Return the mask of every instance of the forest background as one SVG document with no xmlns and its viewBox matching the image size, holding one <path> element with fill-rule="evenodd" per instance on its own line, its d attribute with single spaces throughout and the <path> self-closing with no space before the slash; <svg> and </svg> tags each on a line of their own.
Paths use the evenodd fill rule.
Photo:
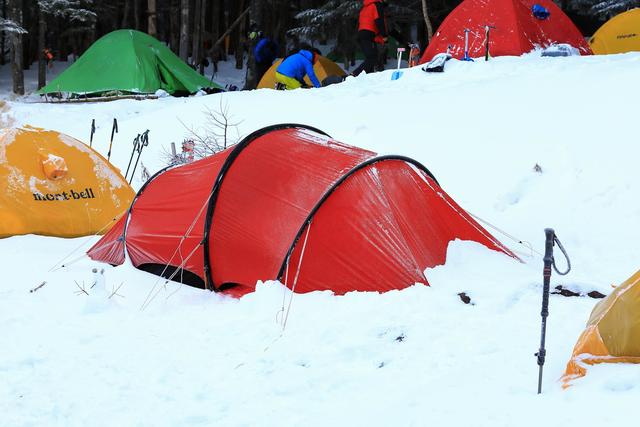
<svg viewBox="0 0 640 427">
<path fill-rule="evenodd" d="M 214 63 L 214 71 L 219 61 L 234 60 L 236 68 L 241 69 L 249 63 L 245 88 L 250 89 L 256 85 L 252 70 L 252 47 L 256 40 L 250 36 L 260 30 L 278 43 L 281 57 L 305 44 L 327 46 L 322 54 L 330 54 L 347 67 L 355 63 L 358 49 L 356 39 L 358 13 L 363 0 L 86 0 L 0 0 L 0 65 L 11 64 L 13 93 L 24 94 L 24 70 L 38 66 L 38 88 L 46 84 L 46 68 L 49 61 L 72 61 L 83 53 L 95 40 L 112 31 L 125 28 L 146 32 L 165 43 L 184 60 L 202 73 L 208 64 Z M 389 11 L 391 23 L 406 41 L 417 42 L 423 50 L 443 19 L 462 1 L 458 0 L 391 0 Z M 610 17 L 629 8 L 640 6 L 640 0 L 558 0 L 557 4 L 569 15 L 585 36 L 589 36 Z"/>
</svg>

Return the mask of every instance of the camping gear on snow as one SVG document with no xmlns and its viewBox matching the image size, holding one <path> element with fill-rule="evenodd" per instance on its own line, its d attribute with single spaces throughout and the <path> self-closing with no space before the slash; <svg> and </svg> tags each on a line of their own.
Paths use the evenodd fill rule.
<svg viewBox="0 0 640 427">
<path fill-rule="evenodd" d="M 112 129 L 109 147 L 107 156 L 107 160 L 110 161 L 110 159 L 114 135 L 116 133 L 118 133 L 118 125 L 116 117 L 115 119 L 114 117 L 113 122 Z"/>
<path fill-rule="evenodd" d="M 147 34 L 133 30 L 125 29 L 111 32 L 98 40 L 66 70 L 47 85 L 38 91 L 39 94 L 56 95 L 60 94 L 66 97 L 75 98 L 82 96 L 92 97 L 134 94 L 154 95 L 159 89 L 172 94 L 192 94 L 201 90 L 212 91 L 221 91 L 221 87 L 198 73 L 185 63 L 161 42 Z"/>
<path fill-rule="evenodd" d="M 577 56 L 581 56 L 578 50 L 570 45 L 566 44 L 559 44 L 557 45 L 553 45 L 546 48 L 542 51 L 541 56 L 544 57 L 558 57 Z"/>
<path fill-rule="evenodd" d="M 405 50 L 405 48 L 398 48 L 397 51 L 397 66 L 396 70 L 392 73 L 391 81 L 397 80 L 401 77 L 403 73 L 400 69 L 402 58 L 403 53 Z"/>
<path fill-rule="evenodd" d="M 465 57 L 465 34 L 468 38 L 468 57 L 477 58 L 485 55 L 485 44 L 486 38 L 484 31 L 486 24 L 495 27 L 499 30 L 491 34 L 491 55 L 495 57 L 509 55 L 519 56 L 538 48 L 543 48 L 552 44 L 566 43 L 578 48 L 581 54 L 590 54 L 591 50 L 580 32 L 565 13 L 550 0 L 463 0 L 445 19 L 438 29 L 422 57 L 421 63 L 425 63 L 432 59 L 437 53 L 445 51 L 448 45 L 452 46 L 451 54 L 458 59 Z M 535 2 L 551 13 L 546 19 L 539 19 L 534 16 L 531 8 Z M 463 29 L 471 30 L 466 34 Z"/>
<path fill-rule="evenodd" d="M 542 383 L 543 367 L 545 362 L 546 352 L 545 344 L 546 336 L 546 323 L 548 314 L 551 272 L 551 267 L 560 275 L 564 276 L 570 272 L 571 266 L 569 258 L 564 248 L 555 233 L 553 229 L 547 228 L 545 231 L 545 252 L 543 260 L 544 264 L 543 273 L 543 290 L 541 316 L 542 320 L 541 325 L 541 336 L 540 347 L 538 351 L 535 355 L 537 358 L 537 363 L 539 367 L 538 384 L 537 393 L 541 395 L 542 389 Z M 567 265 L 566 271 L 561 272 L 557 269 L 553 252 L 553 246 L 557 243 L 566 259 Z"/>
<path fill-rule="evenodd" d="M 342 76 L 330 75 L 321 81 L 322 86 L 325 87 L 334 84 L 342 83 L 345 79 L 346 78 Z"/>
<path fill-rule="evenodd" d="M 419 64 L 420 56 L 420 48 L 419 44 L 415 43 L 410 43 L 409 46 L 409 54 L 408 67 L 410 68 L 418 65 Z"/>
<path fill-rule="evenodd" d="M 127 179 L 133 158 L 136 152 L 138 155 L 133 169 L 128 182 L 131 183 L 133 179 L 137 166 L 141 156 L 142 151 L 144 147 L 148 146 L 149 142 L 148 135 L 150 130 L 146 130 L 146 131 L 136 136 L 133 141 L 133 146 L 131 156 L 125 174 L 125 180 Z"/>
<path fill-rule="evenodd" d="M 238 295 L 253 291 L 257 280 L 279 279 L 290 288 L 296 276 L 296 292 L 330 290 L 338 294 L 354 291 L 385 291 L 407 287 L 417 282 L 426 283 L 424 269 L 445 263 L 448 243 L 456 239 L 476 241 L 491 249 L 514 256 L 447 195 L 430 172 L 420 163 L 402 156 L 383 156 L 333 140 L 323 132 L 303 125 L 283 124 L 258 130 L 233 147 L 198 161 L 158 172 L 138 192 L 126 216 L 87 252 L 92 259 L 115 265 L 125 263 L 125 250 L 134 267 L 199 287 Z"/>
<path fill-rule="evenodd" d="M 342 77 L 347 76 L 345 72 L 339 65 L 323 56 L 319 55 L 314 65 L 314 71 L 319 81 L 321 82 L 329 76 L 338 76 Z M 274 89 L 276 88 L 276 79 L 275 74 L 278 67 L 283 59 L 279 59 L 269 68 L 260 81 L 257 87 L 259 89 L 265 88 Z M 313 86 L 310 80 L 305 76 L 304 81 L 309 86 Z"/>
<path fill-rule="evenodd" d="M 428 72 L 444 72 L 445 62 L 452 58 L 451 53 L 445 52 L 447 53 L 442 53 L 438 54 L 429 62 L 422 68 L 423 71 Z"/>
<path fill-rule="evenodd" d="M 465 27 L 464 32 L 464 54 L 462 58 L 460 59 L 463 61 L 469 61 L 473 62 L 473 59 L 469 57 L 469 52 L 468 48 L 469 44 L 469 32 L 472 31 Z M 449 51 L 451 46 L 449 46 L 448 49 Z"/>
<path fill-rule="evenodd" d="M 16 128 L 0 130 L 0 186 L 3 190 L 0 194 L 0 237 L 32 233 L 49 236 L 74 237 L 103 233 L 126 211 L 135 193 L 118 171 L 93 149 L 72 137 L 56 132 L 33 128 Z"/>
<path fill-rule="evenodd" d="M 568 387 L 572 381 L 586 375 L 586 366 L 603 363 L 640 363 L 640 270 L 617 287 L 605 298 L 598 303 L 592 311 L 586 327 L 575 345 L 571 359 L 568 363 L 563 378 L 564 387 Z"/>
<path fill-rule="evenodd" d="M 94 134 L 96 130 L 95 123 L 95 119 L 92 119 L 90 134 L 90 142 L 89 146 L 92 147 L 92 143 Z"/>
<path fill-rule="evenodd" d="M 594 34 L 588 42 L 594 54 L 612 54 L 629 52 L 634 51 L 640 51 L 640 8 L 634 8 L 615 16 L 603 24 Z"/>
<path fill-rule="evenodd" d="M 488 61 L 490 56 L 490 30 L 496 28 L 495 26 L 485 25 L 485 61 Z"/>
<path fill-rule="evenodd" d="M 532 14 L 534 17 L 540 20 L 544 20 L 549 18 L 550 14 L 549 10 L 543 6 L 539 4 L 534 4 L 531 8 Z"/>
</svg>

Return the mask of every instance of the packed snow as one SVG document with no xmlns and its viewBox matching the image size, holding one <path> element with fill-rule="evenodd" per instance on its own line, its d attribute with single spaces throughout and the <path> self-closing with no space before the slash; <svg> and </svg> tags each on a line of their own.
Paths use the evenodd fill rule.
<svg viewBox="0 0 640 427">
<path fill-rule="evenodd" d="M 590 367 L 586 376 L 564 391 L 559 380 L 596 299 L 551 296 L 543 395 L 536 395 L 538 368 L 534 355 L 539 345 L 544 227 L 554 227 L 574 266 L 568 277 L 553 276 L 552 284 L 583 292 L 597 290 L 605 294 L 639 268 L 640 214 L 636 101 L 639 97 L 640 53 L 584 57 L 540 57 L 540 53 L 473 62 L 449 61 L 443 74 L 427 74 L 416 68 L 405 70 L 400 80 L 391 81 L 392 70 L 353 78 L 327 88 L 283 92 L 264 89 L 185 98 L 162 97 L 154 100 L 75 104 L 45 104 L 32 94 L 18 99 L 5 93 L 0 119 L 5 127 L 30 125 L 61 131 L 88 143 L 92 118 L 98 127 L 92 145 L 104 156 L 108 149 L 113 118 L 118 119 L 119 133 L 115 134 L 111 162 L 123 172 L 128 166 L 134 137 L 148 129 L 150 141 L 140 158 L 149 174 L 166 165 L 171 141 L 178 147 L 191 131 L 204 132 L 208 111 L 227 109 L 234 126 L 229 143 L 272 123 L 303 123 L 322 130 L 341 142 L 385 154 L 409 155 L 427 166 L 450 196 L 468 211 L 490 224 L 485 228 L 522 257 L 522 263 L 474 243 L 457 241 L 450 243 L 446 265 L 425 271 L 431 286 L 416 284 L 401 291 L 335 296 L 327 292 L 294 295 L 276 282 L 259 283 L 256 291 L 239 300 L 165 281 L 127 265 L 113 268 L 81 256 L 98 238 L 63 239 L 29 235 L 0 239 L 4 279 L 0 295 L 0 426 L 150 425 L 155 426 L 341 425 L 564 426 L 627 422 L 640 394 L 640 366 L 619 364 Z M 221 84 L 242 80 L 224 64 Z M 144 183 L 139 167 L 132 183 L 137 190 Z M 469 305 L 460 300 L 461 291 L 472 299 Z"/>
</svg>

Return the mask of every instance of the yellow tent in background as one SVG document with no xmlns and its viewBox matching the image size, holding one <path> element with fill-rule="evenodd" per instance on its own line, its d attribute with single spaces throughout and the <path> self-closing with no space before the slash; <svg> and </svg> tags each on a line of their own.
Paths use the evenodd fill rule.
<svg viewBox="0 0 640 427">
<path fill-rule="evenodd" d="M 30 127 L 0 130 L 0 222 L 0 238 L 29 233 L 52 236 L 73 237 L 103 233 L 108 230 L 130 205 L 134 192 L 118 171 L 99 154 L 81 142 L 64 134 Z"/>
<path fill-rule="evenodd" d="M 640 363 L 640 270 L 618 287 L 608 296 L 597 304 L 592 312 L 586 328 L 575 346 L 572 357 L 567 366 L 563 381 L 564 385 L 568 386 L 571 381 L 586 374 L 586 366 L 601 363 Z"/>
<path fill-rule="evenodd" d="M 318 59 L 314 65 L 314 70 L 318 79 L 321 83 L 327 76 L 345 76 L 346 72 L 336 63 L 323 56 L 319 56 Z M 277 68 L 282 61 L 282 59 L 278 59 L 268 70 L 261 79 L 257 87 L 258 89 L 267 88 L 274 89 L 276 84 L 275 72 Z M 307 85 L 312 86 L 311 82 L 307 76 L 305 76 L 305 81 Z"/>
<path fill-rule="evenodd" d="M 633 51 L 640 51 L 640 8 L 636 8 L 615 16 L 601 26 L 591 38 L 589 42 L 591 48 L 594 54 L 608 54 L 623 53 Z"/>
</svg>

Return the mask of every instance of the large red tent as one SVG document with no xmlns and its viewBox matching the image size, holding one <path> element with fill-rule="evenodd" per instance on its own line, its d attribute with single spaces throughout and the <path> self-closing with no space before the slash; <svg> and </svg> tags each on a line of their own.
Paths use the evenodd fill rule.
<svg viewBox="0 0 640 427">
<path fill-rule="evenodd" d="M 194 163 L 162 170 L 150 179 L 137 194 L 129 211 L 88 253 L 92 259 L 118 265 L 125 261 L 125 249 L 134 267 L 166 276 L 175 273 L 174 280 L 217 291 L 228 290 L 237 295 L 252 291 L 258 280 L 278 279 L 299 292 L 329 289 L 339 294 L 351 291 L 384 291 L 403 288 L 417 282 L 427 283 L 424 268 L 444 264 L 449 241 L 456 239 L 477 241 L 494 250 L 510 253 L 447 195 L 430 172 L 420 163 L 402 156 L 383 156 L 335 141 L 321 131 L 301 125 L 276 125 L 253 133 L 236 146 Z"/>
<path fill-rule="evenodd" d="M 542 48 L 561 43 L 568 44 L 578 49 L 581 54 L 591 54 L 591 50 L 581 33 L 566 14 L 550 0 L 464 0 L 444 19 L 421 58 L 421 63 L 431 60 L 436 54 L 447 51 L 448 47 L 453 57 L 460 59 L 464 56 L 465 38 L 465 29 L 469 30 L 469 57 L 474 58 L 483 57 L 485 53 L 485 26 L 491 26 L 489 37 L 489 50 L 491 56 L 518 56 L 531 51 L 538 47 Z M 533 5 L 542 6 L 550 14 L 545 18 L 533 16 Z"/>
</svg>

